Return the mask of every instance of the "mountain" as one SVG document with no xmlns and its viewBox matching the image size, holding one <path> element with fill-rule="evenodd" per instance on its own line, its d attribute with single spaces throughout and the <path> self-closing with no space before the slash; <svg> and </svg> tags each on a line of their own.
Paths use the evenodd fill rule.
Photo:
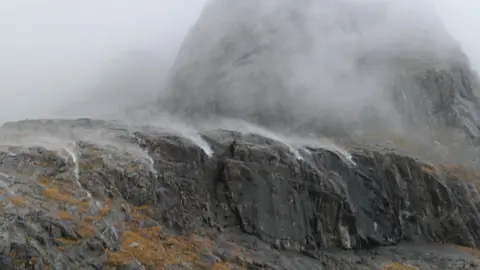
<svg viewBox="0 0 480 270">
<path fill-rule="evenodd" d="M 157 114 L 151 115 L 152 110 L 140 110 L 138 118 L 118 116 L 117 120 L 85 119 L 40 119 L 5 123 L 0 130 L 0 269 L 216 269 L 480 269 L 480 205 L 477 139 L 479 135 L 478 101 L 474 94 L 479 86 L 477 76 L 460 48 L 445 30 L 440 20 L 426 1 L 348 0 L 247 0 L 241 1 L 211 0 L 184 41 L 158 101 L 153 101 Z M 127 77 L 125 88 L 135 87 L 143 69 L 142 62 L 154 64 L 142 57 L 139 65 L 132 66 L 135 84 Z M 119 70 L 106 85 L 116 85 Z"/>
<path fill-rule="evenodd" d="M 239 118 L 269 127 L 343 136 L 370 130 L 392 130 L 401 134 L 451 132 L 459 132 L 473 140 L 479 137 L 479 104 L 474 92 L 480 88 L 478 78 L 460 47 L 448 33 L 432 7 L 425 1 L 355 0 L 293 1 L 229 1 L 217 0 L 210 2 L 182 45 L 170 77 L 169 86 L 159 101 L 164 109 L 189 116 L 217 116 Z"/>
</svg>

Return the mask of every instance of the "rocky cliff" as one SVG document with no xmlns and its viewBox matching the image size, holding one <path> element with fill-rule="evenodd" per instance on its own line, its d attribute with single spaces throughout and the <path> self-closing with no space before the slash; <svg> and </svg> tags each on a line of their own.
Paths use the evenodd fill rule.
<svg viewBox="0 0 480 270">
<path fill-rule="evenodd" d="M 171 71 L 167 89 L 160 98 L 160 108 L 176 117 L 162 115 L 164 123 L 92 120 L 29 120 L 4 124 L 0 129 L 0 269 L 366 269 L 480 269 L 480 203 L 476 140 L 479 135 L 478 102 L 473 93 L 480 85 L 466 58 L 435 16 L 421 1 L 347 0 L 214 1 L 210 2 L 186 39 Z"/>
<path fill-rule="evenodd" d="M 219 129 L 204 130 L 196 135 L 186 136 L 154 126 L 127 126 L 114 122 L 81 119 L 77 120 L 35 120 L 4 124 L 0 130 L 2 148 L 0 154 L 1 218 L 0 269 L 418 269 L 478 269 L 480 265 L 476 250 L 466 248 L 480 245 L 480 197 L 477 190 L 478 173 L 459 166 L 442 166 L 426 163 L 394 152 L 350 146 L 348 150 L 311 144 L 295 145 L 249 132 L 243 133 Z"/>
</svg>

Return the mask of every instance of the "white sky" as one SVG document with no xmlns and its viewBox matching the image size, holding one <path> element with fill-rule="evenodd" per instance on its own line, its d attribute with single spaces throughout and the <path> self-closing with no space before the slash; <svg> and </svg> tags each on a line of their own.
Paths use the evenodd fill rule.
<svg viewBox="0 0 480 270">
<path fill-rule="evenodd" d="M 51 112 L 50 108 L 72 98 L 78 91 L 91 85 L 107 59 L 116 57 L 123 51 L 143 49 L 152 50 L 165 57 L 172 57 L 191 24 L 195 22 L 205 1 L 201 0 L 91 0 L 77 1 L 43 0 L 38 1 L 26 0 L 0 0 L 0 120 L 42 116 Z"/>
<path fill-rule="evenodd" d="M 123 51 L 138 49 L 151 49 L 170 60 L 189 27 L 198 17 L 205 0 L 96 0 L 72 1 L 50 0 L 0 0 L 0 121 L 46 116 L 56 107 L 73 97 L 79 90 L 89 86 L 107 59 L 115 57 Z M 480 2 L 472 0 L 431 0 L 436 2 L 437 7 L 450 31 L 462 44 L 476 68 L 480 69 L 480 23 Z"/>
</svg>

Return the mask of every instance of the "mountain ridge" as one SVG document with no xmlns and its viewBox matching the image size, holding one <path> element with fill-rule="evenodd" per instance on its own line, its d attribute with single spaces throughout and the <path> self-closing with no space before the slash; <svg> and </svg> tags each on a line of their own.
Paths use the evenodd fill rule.
<svg viewBox="0 0 480 270">
<path fill-rule="evenodd" d="M 201 137 L 210 147 L 210 153 L 187 137 L 157 126 L 130 126 L 108 121 L 83 119 L 79 120 L 34 120 L 8 124 L 0 128 L 3 144 L 0 154 L 2 193 L 0 217 L 3 221 L 0 264 L 6 269 L 105 269 L 285 269 L 378 269 L 391 263 L 404 263 L 424 269 L 474 269 L 480 265 L 480 260 L 462 249 L 447 245 L 478 246 L 480 219 L 478 210 L 479 196 L 476 190 L 478 173 L 461 167 L 438 166 L 393 153 L 360 148 L 350 150 L 351 160 L 339 152 L 308 145 L 292 147 L 282 142 L 255 133 L 210 129 L 200 131 Z M 445 245 L 427 244 L 439 242 Z"/>
</svg>

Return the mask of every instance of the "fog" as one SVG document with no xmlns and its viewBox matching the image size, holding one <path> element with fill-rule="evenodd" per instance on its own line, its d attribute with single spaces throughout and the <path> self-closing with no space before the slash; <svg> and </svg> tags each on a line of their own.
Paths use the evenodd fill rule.
<svg viewBox="0 0 480 270">
<path fill-rule="evenodd" d="M 127 0 L 66 2 L 57 0 L 27 1 L 0 0 L 0 31 L 2 35 L 0 46 L 0 122 L 28 118 L 90 115 L 97 111 L 107 112 L 118 104 L 122 105 L 126 99 L 147 98 L 154 90 L 141 88 L 116 90 L 114 77 L 123 77 L 127 71 L 120 71 L 131 66 L 132 57 L 127 55 L 146 53 L 150 57 L 149 66 L 135 67 L 138 74 L 142 68 L 146 74 L 146 79 L 160 81 L 161 74 L 171 63 L 178 47 L 188 29 L 196 20 L 204 3 L 202 0 L 145 0 L 132 2 Z M 154 73 L 158 73 L 158 78 L 152 78 Z"/>
<path fill-rule="evenodd" d="M 40 2 L 0 0 L 0 32 L 2 36 L 0 49 L 0 122 L 27 118 L 96 116 L 115 112 L 121 108 L 150 101 L 156 98 L 163 86 L 165 76 L 189 28 L 195 23 L 206 1 L 202 0 L 147 0 L 134 2 L 125 0 L 68 2 L 56 0 L 45 0 Z M 422 8 L 422 1 L 405 1 L 397 6 L 397 13 L 389 18 L 398 29 L 385 29 L 375 32 L 366 48 L 374 50 L 385 49 L 396 41 L 410 42 L 409 35 L 442 30 L 428 28 L 433 15 Z M 480 54 L 477 49 L 480 44 L 480 35 L 474 31 L 480 21 L 474 12 L 479 5 L 467 0 L 448 1 L 443 0 L 434 3 L 448 29 L 460 42 L 476 67 L 480 67 Z M 308 86 L 317 83 L 318 76 L 308 71 L 308 67 L 318 68 L 316 60 L 322 59 L 328 66 L 327 71 L 334 65 L 339 73 L 325 73 L 331 75 L 348 74 L 348 55 L 352 48 L 348 48 L 349 36 L 332 35 L 329 44 L 337 44 L 342 49 L 333 54 L 327 54 L 320 47 L 311 59 L 297 59 L 293 66 L 299 71 L 289 83 L 295 84 L 308 82 Z M 345 86 L 343 95 L 331 95 L 328 102 L 337 106 L 351 107 L 361 99 L 368 99 L 372 93 L 365 93 L 347 97 L 351 86 Z M 333 77 L 324 81 L 325 85 L 331 86 L 339 80 Z M 358 0 L 358 3 L 386 2 L 381 0 Z M 211 30 L 213 38 L 220 33 L 218 27 Z M 378 84 L 376 80 L 362 80 L 366 84 Z M 235 98 L 248 98 L 248 91 Z M 292 39 L 285 30 L 285 40 Z M 297 102 L 307 102 L 310 96 L 306 95 L 306 99 Z M 274 11 L 270 5 L 264 10 Z M 311 14 L 319 17 L 329 14 Z M 345 81 L 346 85 L 357 81 Z M 416 31 L 423 26 L 423 32 Z M 378 46 L 379 41 L 386 46 Z M 304 109 L 310 106 L 304 103 Z M 435 42 L 440 46 L 443 42 Z"/>
<path fill-rule="evenodd" d="M 447 116 L 434 113 L 444 100 L 437 96 L 447 94 L 454 86 L 439 90 L 439 86 L 431 86 L 429 94 L 419 83 L 419 76 L 435 84 L 435 75 L 426 76 L 430 70 L 450 69 L 453 65 L 468 67 L 467 60 L 458 49 L 458 43 L 451 37 L 442 23 L 441 18 L 429 1 L 355 0 L 296 1 L 286 0 L 257 2 L 253 0 L 238 2 L 219 1 L 207 9 L 203 20 L 198 23 L 182 46 L 168 86 L 161 100 L 165 101 L 162 106 L 176 113 L 185 114 L 189 117 L 219 117 L 238 118 L 277 129 L 287 128 L 297 133 L 301 130 L 317 133 L 327 131 L 336 137 L 341 133 L 348 134 L 373 130 L 392 130 L 398 133 L 424 132 L 425 127 L 433 126 L 442 128 L 447 125 Z M 451 78 L 458 80 L 462 74 L 469 76 L 468 71 L 460 71 Z"/>
<path fill-rule="evenodd" d="M 477 71 L 480 70 L 480 33 L 475 32 L 475 29 L 480 26 L 480 20 L 479 16 L 480 12 L 480 2 L 465 0 L 438 0 L 433 1 L 446 26 L 449 31 L 461 44 L 464 50 L 469 56 L 474 67 Z"/>
</svg>

